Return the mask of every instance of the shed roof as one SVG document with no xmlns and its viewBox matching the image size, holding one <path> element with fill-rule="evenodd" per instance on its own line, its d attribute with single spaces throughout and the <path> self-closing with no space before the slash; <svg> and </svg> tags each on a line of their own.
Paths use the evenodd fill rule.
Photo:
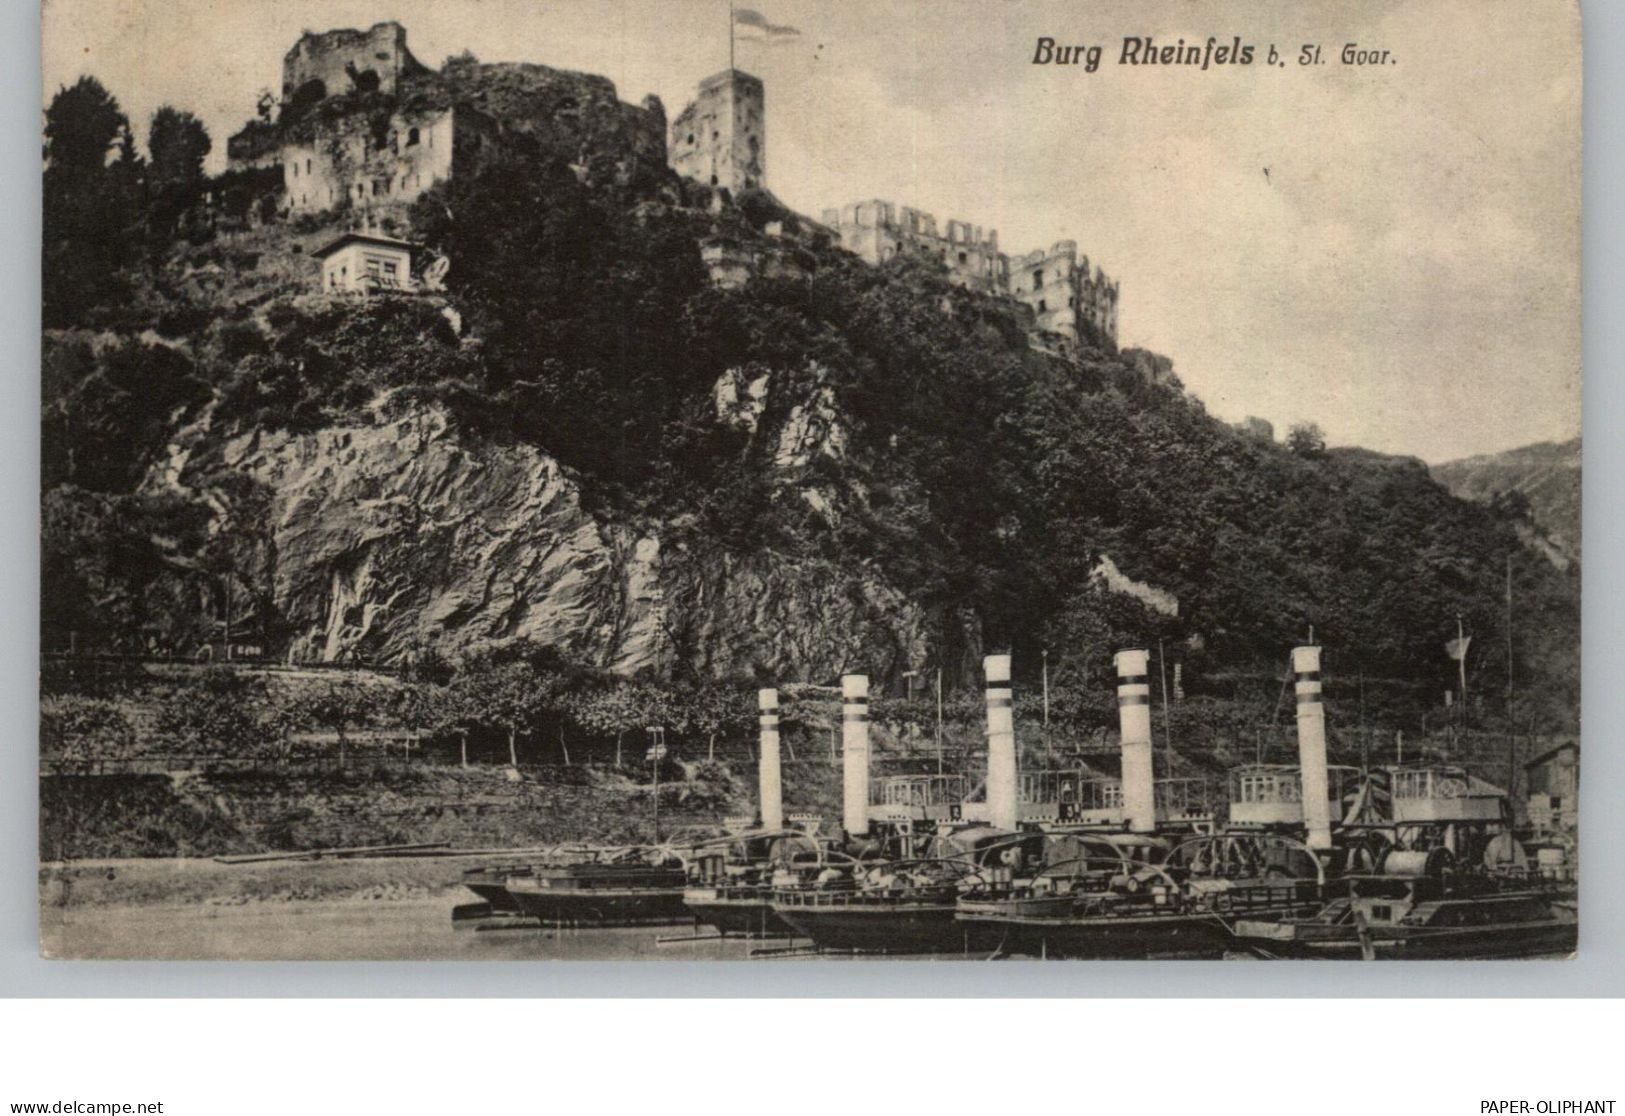
<svg viewBox="0 0 1625 1116">
<path fill-rule="evenodd" d="M 417 250 L 418 246 L 409 242 L 395 238 L 368 232 L 352 232 L 343 234 L 312 253 L 316 258 L 324 258 L 352 243 L 358 242 L 404 250 L 411 253 Z"/>
</svg>

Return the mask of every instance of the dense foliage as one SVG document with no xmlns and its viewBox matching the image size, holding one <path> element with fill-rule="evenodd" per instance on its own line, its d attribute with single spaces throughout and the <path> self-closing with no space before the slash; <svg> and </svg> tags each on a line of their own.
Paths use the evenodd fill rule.
<svg viewBox="0 0 1625 1116">
<path fill-rule="evenodd" d="M 131 500 L 172 431 L 210 401 L 219 434 L 266 429 L 313 430 L 376 405 L 441 404 L 472 437 L 537 444 L 571 468 L 600 514 L 659 517 L 671 530 L 869 569 L 922 605 L 937 625 L 935 655 L 961 683 L 979 647 L 1010 647 L 1029 681 L 1045 648 L 1058 675 L 1100 680 L 1111 649 L 1164 643 L 1194 689 L 1238 670 L 1269 690 L 1286 649 L 1310 634 L 1330 648 L 1327 668 L 1419 683 L 1435 698 L 1454 674 L 1441 649 L 1459 618 L 1479 639 L 1477 691 L 1495 693 L 1508 666 L 1548 700 L 1537 715 L 1565 723 L 1577 708 L 1577 579 L 1520 548 L 1516 508 L 1489 509 L 1450 498 L 1419 462 L 1330 449 L 1312 422 L 1294 428 L 1286 446 L 1242 434 L 1206 415 L 1198 401 L 1104 345 L 1061 357 L 1029 347 L 1021 309 L 954 288 L 936 263 L 903 258 L 875 269 L 804 235 L 796 271 L 725 290 L 709 282 L 700 246 L 712 238 L 767 249 L 766 221 L 798 222 L 763 194 L 713 212 L 690 183 L 596 177 L 518 139 L 413 208 L 413 234 L 452 260 L 448 298 L 462 329 L 426 301 L 310 304 L 272 286 L 254 295 L 252 314 L 214 315 L 209 294 L 166 288 L 176 342 L 65 343 L 46 362 L 46 484 Z M 84 307 L 119 303 L 134 271 L 106 233 L 140 225 L 149 245 L 186 224 L 159 207 L 112 98 L 84 83 L 60 94 L 47 117 L 47 324 L 73 323 Z M 770 431 L 826 393 L 842 433 L 842 448 L 784 465 L 772 439 L 718 419 L 711 391 L 730 369 L 770 383 L 755 431 Z M 533 704 L 573 680 L 535 665 L 508 663 L 460 701 L 495 718 L 502 734 L 559 731 Z M 56 518 L 78 533 L 47 539 L 46 609 L 79 610 L 74 579 L 51 566 L 99 531 L 66 512 L 88 506 L 80 491 Z M 653 698 L 595 691 L 575 712 L 604 733 L 622 737 Z M 1106 558 L 1126 577 L 1178 598 L 1177 614 L 1104 587 L 1099 571 Z M 178 116 L 153 164 L 188 167 L 203 138 Z M 1513 556 L 1516 665 L 1504 659 L 1507 556 Z M 144 553 L 133 541 L 137 573 L 174 559 L 175 545 Z M 829 497 L 826 514 L 785 493 L 812 488 Z M 136 588 L 126 595 L 129 609 L 156 607 Z M 266 269 L 223 257 L 225 271 Z M 1396 690 L 1395 716 L 1417 698 Z"/>
</svg>

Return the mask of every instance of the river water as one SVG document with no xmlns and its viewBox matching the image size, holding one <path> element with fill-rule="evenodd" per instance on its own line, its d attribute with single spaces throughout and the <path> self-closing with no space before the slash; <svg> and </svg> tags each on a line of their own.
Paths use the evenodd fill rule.
<svg viewBox="0 0 1625 1116">
<path fill-rule="evenodd" d="M 756 950 L 760 956 L 782 957 L 791 943 L 780 940 L 715 939 L 661 943 L 657 939 L 712 934 L 711 928 L 692 924 L 604 929 L 556 929 L 531 926 L 481 930 L 478 923 L 452 923 L 451 908 L 467 898 L 449 898 L 372 903 L 349 900 L 302 903 L 250 903 L 234 906 L 89 906 L 41 909 L 41 942 L 47 955 L 69 958 L 136 960 L 748 960 Z"/>
</svg>

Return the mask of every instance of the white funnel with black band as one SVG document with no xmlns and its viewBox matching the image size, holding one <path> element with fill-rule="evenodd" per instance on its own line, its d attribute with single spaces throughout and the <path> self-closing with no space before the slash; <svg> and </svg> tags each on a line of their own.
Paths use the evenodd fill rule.
<svg viewBox="0 0 1625 1116">
<path fill-rule="evenodd" d="M 1329 789 L 1320 663 L 1321 648 L 1317 646 L 1300 646 L 1291 651 L 1295 684 L 1303 819 L 1307 830 L 1307 843 L 1313 850 L 1331 849 Z"/>
<path fill-rule="evenodd" d="M 779 830 L 783 828 L 783 805 L 779 731 L 779 711 L 778 690 L 771 688 L 759 689 L 760 756 L 759 761 L 759 805 L 763 827 L 768 830 Z"/>
<path fill-rule="evenodd" d="M 1017 762 L 1013 721 L 1013 692 L 1011 686 L 1011 655 L 991 655 L 985 657 L 988 752 L 986 791 L 990 824 L 998 829 L 1015 830 L 1019 822 Z"/>
<path fill-rule="evenodd" d="M 1156 825 L 1148 666 L 1149 658 L 1147 650 L 1126 650 L 1116 654 L 1114 660 L 1119 677 L 1118 694 L 1121 740 L 1121 787 L 1126 821 L 1130 830 L 1137 832 L 1152 832 Z"/>
<path fill-rule="evenodd" d="M 851 674 L 842 676 L 843 827 L 849 836 L 862 836 L 868 833 L 869 750 L 868 679 L 866 675 Z"/>
</svg>

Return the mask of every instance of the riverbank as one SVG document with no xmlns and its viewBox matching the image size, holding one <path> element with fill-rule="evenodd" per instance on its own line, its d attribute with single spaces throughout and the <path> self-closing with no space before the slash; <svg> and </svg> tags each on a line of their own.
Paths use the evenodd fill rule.
<svg viewBox="0 0 1625 1116">
<path fill-rule="evenodd" d="M 568 768 L 476 768 L 358 763 L 343 769 L 270 769 L 254 771 L 178 771 L 165 774 L 43 774 L 40 779 L 41 859 L 68 862 L 107 858 L 204 858 L 220 855 L 395 844 L 442 843 L 458 848 L 528 847 L 574 841 L 613 844 L 647 842 L 653 838 L 653 788 L 629 770 L 581 765 Z M 682 825 L 710 825 L 753 812 L 754 771 L 738 776 L 723 764 L 675 764 L 660 788 L 660 817 L 666 833 Z M 821 797 L 808 793 L 798 800 L 817 807 Z M 787 765 L 787 784 L 799 773 Z"/>
<path fill-rule="evenodd" d="M 363 858 L 339 860 L 296 860 L 227 865 L 201 858 L 106 859 L 43 863 L 38 873 L 42 924 L 47 912 L 110 907 L 229 907 L 256 904 L 279 904 L 353 901 L 373 903 L 418 902 L 445 898 L 459 892 L 463 869 L 493 859 L 488 853 L 453 856 Z"/>
</svg>

